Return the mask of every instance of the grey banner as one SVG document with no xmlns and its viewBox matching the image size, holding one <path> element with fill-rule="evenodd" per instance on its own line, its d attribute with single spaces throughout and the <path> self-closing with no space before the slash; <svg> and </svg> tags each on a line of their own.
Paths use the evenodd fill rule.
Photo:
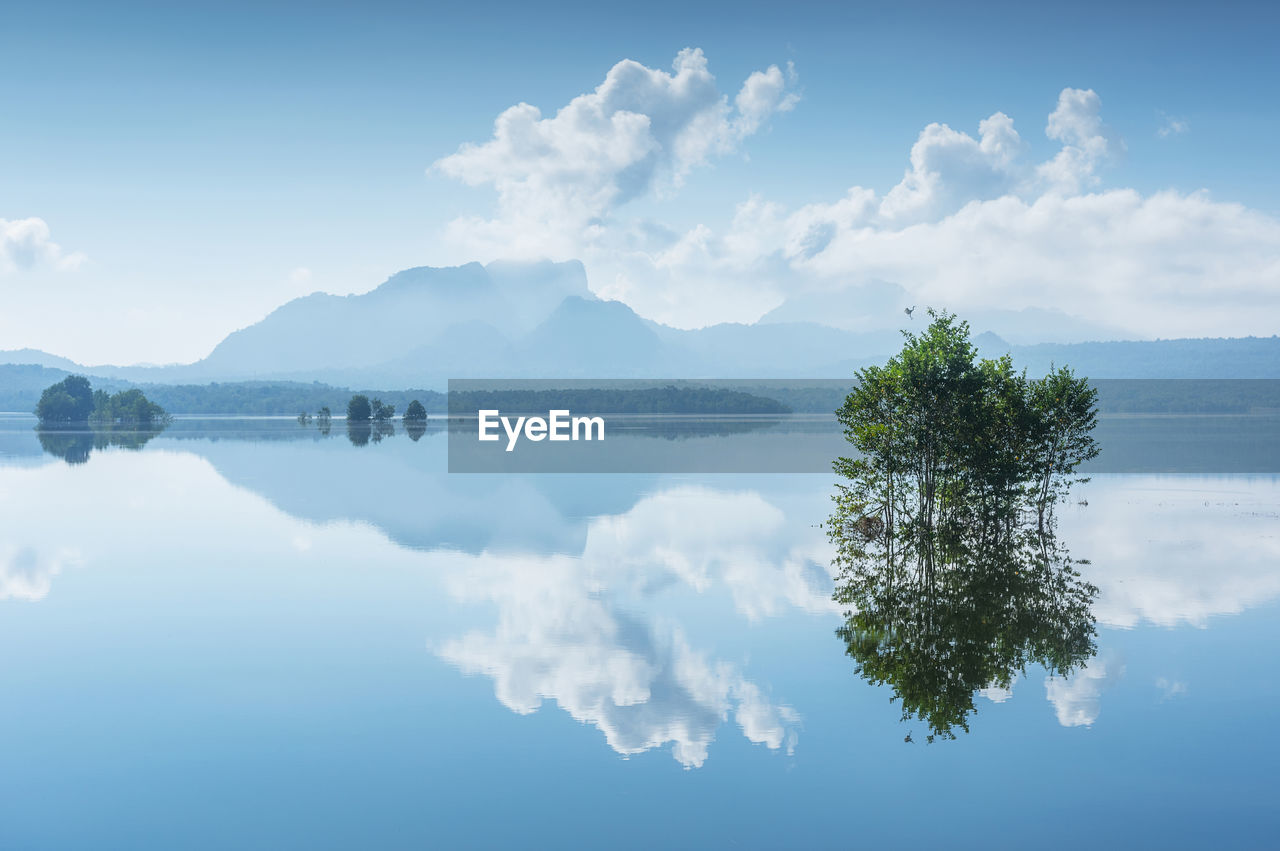
<svg viewBox="0 0 1280 851">
<path fill-rule="evenodd" d="M 448 464 L 451 473 L 830 473 L 832 460 L 851 451 L 833 412 L 850 388 L 850 381 L 773 379 L 677 380 L 644 379 L 554 380 L 466 379 L 449 381 Z M 1096 381 L 1102 415 L 1096 431 L 1103 453 L 1087 466 L 1085 472 L 1280 472 L 1280 382 L 1270 381 Z M 487 428 L 481 440 L 481 411 Z"/>
</svg>

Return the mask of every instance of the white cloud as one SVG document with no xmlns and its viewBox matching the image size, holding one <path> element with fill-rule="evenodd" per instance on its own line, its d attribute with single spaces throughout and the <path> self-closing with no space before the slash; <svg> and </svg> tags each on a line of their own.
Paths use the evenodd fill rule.
<svg viewBox="0 0 1280 851">
<path fill-rule="evenodd" d="M 1045 679 L 1046 696 L 1055 709 L 1059 724 L 1066 727 L 1091 726 L 1100 715 L 1100 697 L 1103 689 L 1115 683 L 1124 673 L 1124 665 L 1114 660 L 1096 658 L 1067 678 L 1050 676 Z"/>
<path fill-rule="evenodd" d="M 61 270 L 75 269 L 85 258 L 81 253 L 67 252 L 51 239 L 50 229 L 42 218 L 31 218 L 12 220 L 0 219 L 0 273 L 21 269 L 28 269 L 38 266 L 46 266 Z"/>
<path fill-rule="evenodd" d="M 790 753 L 797 741 L 798 714 L 790 707 L 772 702 L 762 688 L 729 663 L 715 661 L 689 644 L 682 629 L 665 619 L 635 614 L 635 601 L 649 609 L 660 590 L 681 586 L 702 596 L 718 586 L 728 591 L 737 611 L 752 620 L 794 609 L 833 615 L 839 611 L 830 598 L 829 551 L 821 532 L 806 525 L 799 536 L 783 511 L 754 492 L 719 491 L 701 487 L 677 487 L 643 498 L 625 513 L 592 519 L 580 557 L 483 554 L 473 559 L 454 555 L 464 568 L 451 580 L 451 591 L 462 600 L 495 602 L 499 620 L 492 632 L 474 631 L 439 645 L 439 655 L 465 672 L 492 677 L 497 698 L 512 711 L 527 715 L 550 699 L 575 719 L 599 729 L 612 749 L 627 756 L 666 745 L 685 768 L 702 766 L 719 727 L 732 718 L 747 740 Z"/>
<path fill-rule="evenodd" d="M 623 612 L 586 561 L 561 557 L 501 557 L 487 554 L 478 558 L 453 585 L 454 594 L 466 599 L 486 599 L 498 604 L 498 623 L 492 634 L 476 630 L 442 644 L 437 653 L 464 672 L 491 676 L 498 701 L 519 714 L 533 713 L 549 698 L 576 720 L 600 729 L 608 745 L 620 754 L 631 755 L 669 744 L 674 758 L 688 769 L 703 765 L 719 726 L 732 716 L 747 739 L 773 749 L 793 750 L 798 716 L 790 707 L 772 704 L 758 685 L 747 680 L 728 663 L 712 661 L 691 647 L 679 628 L 654 624 Z"/>
<path fill-rule="evenodd" d="M 999 197 L 1015 189 L 1021 181 L 1018 159 L 1025 145 L 1007 115 L 998 112 L 979 123 L 979 140 L 942 124 L 931 124 L 924 129 L 910 151 L 910 168 L 900 183 L 887 193 L 878 210 L 886 221 L 906 223 L 924 220 L 936 220 L 941 214 L 950 213 L 971 201 Z"/>
<path fill-rule="evenodd" d="M 1057 106 L 1049 117 L 1045 133 L 1049 138 L 1063 143 L 1063 148 L 1053 159 L 1039 167 L 1038 172 L 1054 191 L 1070 194 L 1078 192 L 1082 187 L 1097 184 L 1095 169 L 1101 162 L 1122 152 L 1125 144 L 1101 120 L 1101 99 L 1092 89 L 1086 90 L 1066 88 L 1060 94 Z"/>
<path fill-rule="evenodd" d="M 44 599 L 51 590 L 53 578 L 61 573 L 64 567 L 81 564 L 83 560 L 75 549 L 59 548 L 51 553 L 41 551 L 31 546 L 20 547 L 6 544 L 0 552 L 0 601 L 10 599 L 36 601 Z"/>
<path fill-rule="evenodd" d="M 627 219 L 619 209 L 629 198 L 675 191 L 688 170 L 795 103 L 786 73 L 776 67 L 750 76 L 730 109 L 697 51 L 685 51 L 672 74 L 620 62 L 597 91 L 577 98 L 549 120 L 525 104 L 503 113 L 493 140 L 439 161 L 439 170 L 475 184 L 492 185 L 500 192 L 496 218 L 454 221 L 449 234 L 451 241 L 496 253 L 574 256 L 584 260 L 597 293 L 624 301 L 644 316 L 685 328 L 723 321 L 752 322 L 793 293 L 839 289 L 877 279 L 899 284 L 919 303 L 961 311 L 1050 308 L 1147 337 L 1270 335 L 1280 323 L 1280 220 L 1241 205 L 1216 201 L 1205 192 L 1149 194 L 1101 185 L 1101 167 L 1122 157 L 1126 144 L 1103 120 L 1102 99 L 1093 89 L 1063 88 L 1045 125 L 1045 136 L 1060 147 L 1051 157 L 1036 163 L 1010 117 L 1000 111 L 979 122 L 976 136 L 943 124 L 929 124 L 914 143 L 902 181 L 884 193 L 854 185 L 840 197 L 789 208 L 758 196 L 741 201 L 727 226 L 704 223 L 678 231 L 658 221 Z M 896 312 L 879 327 L 896 327 Z"/>
<path fill-rule="evenodd" d="M 1207 627 L 1215 616 L 1235 614 L 1280 598 L 1280 540 L 1275 534 L 1278 487 L 1275 479 L 1208 476 L 1127 476 L 1097 476 L 1081 492 L 1089 506 L 1069 506 L 1061 513 L 1061 531 L 1076 556 L 1092 562 L 1082 569 L 1085 578 L 1100 588 L 1093 610 L 1100 624 L 1120 629 L 1143 625 Z"/>
<path fill-rule="evenodd" d="M 752 621 L 794 609 L 811 612 L 836 614 L 841 610 L 831 599 L 832 582 L 826 567 L 830 561 L 829 546 L 820 532 L 794 540 L 784 512 L 752 491 L 721 491 L 687 485 L 645 497 L 624 514 L 600 517 L 592 522 L 582 557 L 590 564 L 607 566 L 611 585 L 641 589 L 653 585 L 659 576 L 669 576 L 700 592 L 720 583 L 730 591 L 737 611 Z"/>
<path fill-rule="evenodd" d="M 738 116 L 731 121 L 733 129 L 739 138 L 755 134 L 775 113 L 791 111 L 799 101 L 799 95 L 787 87 L 795 84 L 796 76 L 793 63 L 789 63 L 786 76 L 777 66 L 771 66 L 765 71 L 755 71 L 747 78 L 734 101 Z"/>
<path fill-rule="evenodd" d="M 310 269 L 306 267 L 296 267 L 289 272 L 289 281 L 296 284 L 305 283 L 311 279 L 312 273 Z"/>
<path fill-rule="evenodd" d="M 608 236 L 609 218 L 619 206 L 638 198 L 669 192 L 680 186 L 689 172 L 713 155 L 731 152 L 743 138 L 759 131 L 773 114 L 792 109 L 797 101 L 788 78 L 776 65 L 750 75 L 732 102 L 721 92 L 701 50 L 687 47 L 677 55 L 670 73 L 627 60 L 617 63 L 594 91 L 575 98 L 549 118 L 531 104 L 520 103 L 504 111 L 495 121 L 493 138 L 481 144 L 468 144 L 433 164 L 433 169 L 473 186 L 491 186 L 499 193 L 496 217 L 456 219 L 448 228 L 448 236 L 484 256 L 550 256 L 560 259 L 578 255 L 594 240 Z"/>
<path fill-rule="evenodd" d="M 1164 677 L 1160 677 L 1155 680 L 1156 687 L 1160 690 L 1162 695 L 1161 699 L 1166 700 L 1185 695 L 1187 691 L 1187 687 L 1185 682 L 1178 680 L 1171 680 Z"/>
<path fill-rule="evenodd" d="M 992 685 L 978 690 L 978 694 L 987 699 L 995 703 L 1004 703 L 1013 697 L 1013 687 L 1016 683 L 1017 677 L 1015 677 L 1008 687 L 1003 687 L 996 685 Z"/>
</svg>

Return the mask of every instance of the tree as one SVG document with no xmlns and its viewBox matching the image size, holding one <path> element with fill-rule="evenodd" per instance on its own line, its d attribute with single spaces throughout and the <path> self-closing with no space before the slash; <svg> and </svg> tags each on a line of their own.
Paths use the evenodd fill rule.
<svg viewBox="0 0 1280 851">
<path fill-rule="evenodd" d="M 386 422 L 394 417 L 395 409 L 394 405 L 384 404 L 379 398 L 374 398 L 371 403 L 371 410 L 373 419 L 379 422 Z"/>
<path fill-rule="evenodd" d="M 147 399 L 140 389 L 133 388 L 108 395 L 105 391 L 92 389 L 88 380 L 81 376 L 69 376 L 64 380 L 45 389 L 35 411 L 42 427 L 71 424 L 91 424 L 96 427 L 109 427 L 120 425 L 147 428 L 168 424 L 171 419 L 163 408 Z"/>
<path fill-rule="evenodd" d="M 109 397 L 101 390 L 94 394 L 95 405 L 90 421 L 96 426 L 128 426 L 147 429 L 168 424 L 172 419 L 161 406 L 148 400 L 141 390 L 133 388 L 115 393 Z"/>
<path fill-rule="evenodd" d="M 94 396 L 88 379 L 82 376 L 71 375 L 44 390 L 34 412 L 39 419 L 41 426 L 77 424 L 87 424 L 94 410 Z"/>
<path fill-rule="evenodd" d="M 368 397 L 362 394 L 353 395 L 347 406 L 347 417 L 348 421 L 366 421 L 370 419 L 372 412 L 371 406 Z"/>
<path fill-rule="evenodd" d="M 1046 513 L 1054 502 L 1065 498 L 1071 484 L 1087 481 L 1087 479 L 1072 479 L 1080 464 L 1096 457 L 1101 449 L 1091 434 L 1097 419 L 1097 390 L 1088 386 L 1087 379 L 1076 378 L 1067 368 L 1060 368 L 1031 384 L 1029 404 L 1034 415 L 1034 426 L 1028 458 L 1036 475 L 1032 485 L 1032 495 L 1040 526 L 1044 525 Z"/>
<path fill-rule="evenodd" d="M 837 459 L 833 467 L 846 480 L 838 484 L 827 532 L 836 549 L 836 601 L 846 606 L 846 625 L 838 633 L 864 676 L 874 683 L 889 683 L 903 703 L 904 719 L 913 715 L 929 722 L 932 735 L 953 736 L 952 727 L 966 727 L 976 689 L 1004 684 L 1031 660 L 1063 674 L 1092 655 L 1094 624 L 1088 607 L 1097 589 L 1083 582 L 1053 538 L 1052 504 L 1065 497 L 1079 464 L 1098 454 L 1090 432 L 1096 421 L 1096 393 L 1065 368 L 1035 382 L 1014 371 L 1010 358 L 978 361 L 965 323 L 930 310 L 931 325 L 919 335 L 908 333 L 902 351 L 884 364 L 859 371 L 855 387 L 836 414 L 857 454 Z"/>
<path fill-rule="evenodd" d="M 427 413 L 425 407 L 416 398 L 410 402 L 405 411 L 403 418 L 406 423 L 413 422 L 421 423 L 426 421 L 427 417 Z"/>
</svg>

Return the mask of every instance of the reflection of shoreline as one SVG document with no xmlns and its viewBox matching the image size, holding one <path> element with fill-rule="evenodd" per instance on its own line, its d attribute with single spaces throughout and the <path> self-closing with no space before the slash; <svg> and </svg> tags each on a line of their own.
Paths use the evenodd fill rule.
<svg viewBox="0 0 1280 851">
<path fill-rule="evenodd" d="M 846 452 L 847 444 L 834 419 L 812 414 L 790 415 L 740 415 L 720 420 L 680 414 L 669 418 L 673 431 L 648 431 L 641 426 L 669 422 L 653 415 L 631 415 L 615 433 L 632 445 L 652 449 L 665 446 L 677 454 L 631 458 L 624 472 L 781 472 L 829 474 L 832 451 Z M 1280 473 L 1280 414 L 1102 414 L 1096 432 L 1102 448 L 1100 457 L 1082 466 L 1083 473 Z M 163 433 L 164 440 L 213 443 L 224 441 L 279 443 L 321 442 L 331 437 L 315 426 L 299 427 L 295 417 L 176 417 Z M 34 416 L 0 417 L 0 457 L 43 454 L 33 428 Z M 397 434 L 392 443 L 401 441 L 401 431 L 415 443 L 424 438 L 447 435 L 453 426 L 443 414 L 429 417 L 421 434 L 396 425 Z M 343 434 L 342 418 L 333 418 L 337 436 Z M 438 447 L 442 442 L 425 441 L 421 445 Z"/>
<path fill-rule="evenodd" d="M 162 424 L 146 428 L 79 426 L 64 428 L 41 427 L 35 430 L 40 444 L 44 452 L 63 459 L 69 464 L 82 464 L 87 463 L 93 450 L 102 450 L 112 446 L 135 451 L 140 450 L 151 440 L 165 430 L 166 426 Z"/>
</svg>

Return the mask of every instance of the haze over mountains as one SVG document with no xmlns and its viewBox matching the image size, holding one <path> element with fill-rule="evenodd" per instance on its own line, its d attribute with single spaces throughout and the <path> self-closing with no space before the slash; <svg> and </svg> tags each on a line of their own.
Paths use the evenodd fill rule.
<svg viewBox="0 0 1280 851">
<path fill-rule="evenodd" d="M 262 380 L 321 381 L 343 387 L 441 387 L 449 377 L 645 377 L 652 378 L 847 377 L 859 366 L 885 359 L 901 346 L 900 328 L 925 327 L 923 305 L 910 321 L 902 309 L 911 306 L 909 294 L 892 283 L 873 282 L 834 293 L 797 295 L 753 324 L 721 324 L 695 330 L 676 329 L 642 318 L 623 303 L 600 300 L 591 293 L 582 264 L 572 261 L 531 263 L 498 262 L 446 268 L 419 267 L 399 272 L 371 292 L 346 297 L 317 293 L 285 303 L 259 322 L 230 334 L 205 358 L 193 364 L 156 367 L 85 367 L 58 356 L 28 349 L 0 353 L 0 363 L 32 364 L 132 382 L 193 383 Z M 1124 330 L 1041 309 L 965 314 L 984 356 L 1011 351 L 1016 361 L 1036 372 L 1063 362 L 1092 377 L 1280 377 L 1280 339 L 1264 338 L 1108 342 L 1125 338 Z"/>
</svg>

